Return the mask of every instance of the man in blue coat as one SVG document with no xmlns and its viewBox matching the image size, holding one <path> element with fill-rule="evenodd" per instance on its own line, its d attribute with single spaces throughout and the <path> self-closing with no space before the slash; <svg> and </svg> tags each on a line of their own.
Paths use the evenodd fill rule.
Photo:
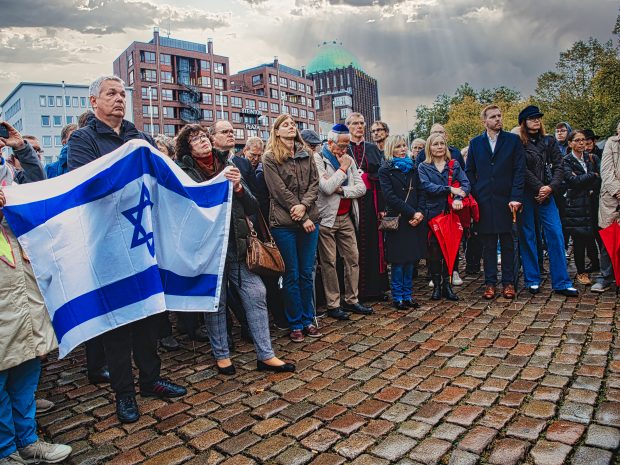
<svg viewBox="0 0 620 465">
<path fill-rule="evenodd" d="M 479 233 L 483 246 L 485 285 L 484 298 L 489 299 L 495 298 L 497 279 L 497 244 L 499 239 L 501 250 L 501 261 L 503 290 L 501 295 L 512 300 L 516 295 L 514 285 L 514 268 L 515 252 L 511 234 L 512 222 L 512 212 L 521 209 L 524 186 L 525 156 L 523 145 L 518 136 L 502 130 L 502 111 L 495 105 L 488 105 L 481 113 L 481 118 L 486 130 L 480 135 L 470 141 L 466 167 L 466 173 L 472 188 L 471 192 L 478 201 L 480 212 Z"/>
</svg>

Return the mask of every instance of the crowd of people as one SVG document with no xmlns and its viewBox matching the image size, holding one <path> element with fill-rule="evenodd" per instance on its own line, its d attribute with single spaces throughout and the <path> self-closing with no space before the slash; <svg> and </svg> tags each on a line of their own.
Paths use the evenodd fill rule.
<svg viewBox="0 0 620 465">
<path fill-rule="evenodd" d="M 132 356 L 139 373 L 140 396 L 175 397 L 186 395 L 186 388 L 161 377 L 158 345 L 169 351 L 182 348 L 174 334 L 186 334 L 191 341 L 209 341 L 219 374 L 233 376 L 236 371 L 229 355 L 234 346 L 231 329 L 233 318 L 240 324 L 242 337 L 255 345 L 258 371 L 293 372 L 296 366 L 277 357 L 271 345 L 269 313 L 276 327 L 288 330 L 292 342 L 322 337 L 318 318 L 324 316 L 347 321 L 352 313 L 371 315 L 374 311 L 370 303 L 390 298 L 395 309 L 404 311 L 420 307 L 411 290 L 423 259 L 426 263 L 432 300 L 459 300 L 455 287 L 463 283 L 459 273 L 460 254 L 464 256 L 466 273 L 478 274 L 483 263 L 485 300 L 500 294 L 508 299 L 515 298 L 520 274 L 529 293 L 540 293 L 546 257 L 553 291 L 570 297 L 579 295 L 567 268 L 571 253 L 577 270 L 576 281 L 604 293 L 613 283 L 613 266 L 598 232 L 620 218 L 620 124 L 601 152 L 594 143 L 595 134 L 560 122 L 549 136 L 542 122 L 543 112 L 529 105 L 519 115 L 519 125 L 509 133 L 503 129 L 501 108 L 490 104 L 480 113 L 484 130 L 462 150 L 449 145 L 445 127 L 435 123 L 427 139 L 415 138 L 409 146 L 405 137 L 391 134 L 385 121 L 371 122 L 372 143 L 364 140 L 367 124 L 362 113 L 350 113 L 343 124 L 335 124 L 323 141 L 314 130 L 300 131 L 292 117 L 284 113 L 275 120 L 266 143 L 254 136 L 235 154 L 234 128 L 229 121 L 218 121 L 210 127 L 190 123 L 174 139 L 164 136 L 150 137 L 125 119 L 125 85 L 117 76 L 101 76 L 90 85 L 91 110 L 83 115 L 77 124 L 62 128 L 63 147 L 59 160 L 44 168 L 40 161 L 41 148 L 36 138 L 23 135 L 4 122 L 10 136 L 0 139 L 0 148 L 9 147 L 12 153 L 0 165 L 2 184 L 37 182 L 76 169 L 136 138 L 145 140 L 176 162 L 189 177 L 200 183 L 223 173 L 233 188 L 231 224 L 218 311 L 154 315 L 107 332 L 85 343 L 87 372 L 90 383 L 110 383 L 115 395 L 117 417 L 123 424 L 137 421 L 140 416 L 132 370 Z M 56 347 L 49 318 L 30 266 L 6 220 L 2 218 L 2 237 L 14 252 L 14 259 L 0 276 L 0 287 L 6 309 L 0 316 L 0 464 L 59 462 L 71 454 L 70 446 L 46 443 L 37 437 L 35 413 L 54 404 L 34 398 L 41 368 L 40 359 Z M 247 267 L 247 237 L 256 229 L 261 237 L 273 237 L 286 266 L 281 278 L 256 275 Z M 447 256 L 437 234 L 435 220 L 442 215 L 458 217 L 456 232 L 463 237 L 457 257 Z M 599 273 L 594 285 L 588 274 Z M 323 300 L 325 312 L 316 312 Z M 0 190 L 0 207 L 6 201 Z M 27 287 L 14 285 L 17 279 Z"/>
</svg>

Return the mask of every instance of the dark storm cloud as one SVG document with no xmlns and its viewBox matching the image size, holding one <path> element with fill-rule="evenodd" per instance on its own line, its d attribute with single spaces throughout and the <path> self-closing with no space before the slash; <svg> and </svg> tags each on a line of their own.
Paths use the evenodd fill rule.
<svg viewBox="0 0 620 465">
<path fill-rule="evenodd" d="M 158 5 L 145 1 L 107 0 L 23 0 L 18 2 L 2 2 L 2 14 L 0 14 L 0 28 L 19 27 L 63 28 L 89 34 L 102 34 L 119 33 L 129 29 L 144 29 L 160 23 L 178 28 L 213 29 L 229 25 L 227 16 L 218 15 L 195 9 L 184 9 Z"/>
</svg>

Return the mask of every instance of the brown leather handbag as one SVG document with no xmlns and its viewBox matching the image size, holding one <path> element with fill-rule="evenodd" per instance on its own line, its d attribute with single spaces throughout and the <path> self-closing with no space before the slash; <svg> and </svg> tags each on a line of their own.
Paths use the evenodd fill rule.
<svg viewBox="0 0 620 465">
<path fill-rule="evenodd" d="M 249 270 L 254 273 L 260 276 L 271 277 L 277 277 L 283 274 L 285 270 L 285 266 L 284 261 L 261 212 L 259 210 L 259 221 L 261 222 L 268 239 L 264 242 L 260 240 L 252 223 L 246 215 L 246 220 L 250 233 L 247 239 L 247 248 L 246 263 Z"/>
</svg>

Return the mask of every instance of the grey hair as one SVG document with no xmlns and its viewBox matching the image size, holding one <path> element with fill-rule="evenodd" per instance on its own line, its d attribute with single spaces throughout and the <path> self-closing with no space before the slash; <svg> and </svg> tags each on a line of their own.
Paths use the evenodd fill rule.
<svg viewBox="0 0 620 465">
<path fill-rule="evenodd" d="M 89 96 L 95 97 L 99 97 L 101 90 L 102 83 L 105 81 L 115 81 L 121 83 L 125 88 L 125 83 L 120 77 L 113 75 L 105 75 L 99 77 L 92 82 L 89 87 Z"/>
<path fill-rule="evenodd" d="M 340 136 L 345 135 L 350 137 L 350 133 L 339 133 L 335 132 L 332 130 L 330 130 L 327 135 L 327 141 L 332 141 L 332 142 L 337 144 Z"/>
<path fill-rule="evenodd" d="M 254 136 L 252 136 L 247 139 L 245 146 L 246 147 L 250 148 L 250 147 L 255 145 L 259 145 L 264 148 L 264 142 L 261 138 Z"/>
</svg>

